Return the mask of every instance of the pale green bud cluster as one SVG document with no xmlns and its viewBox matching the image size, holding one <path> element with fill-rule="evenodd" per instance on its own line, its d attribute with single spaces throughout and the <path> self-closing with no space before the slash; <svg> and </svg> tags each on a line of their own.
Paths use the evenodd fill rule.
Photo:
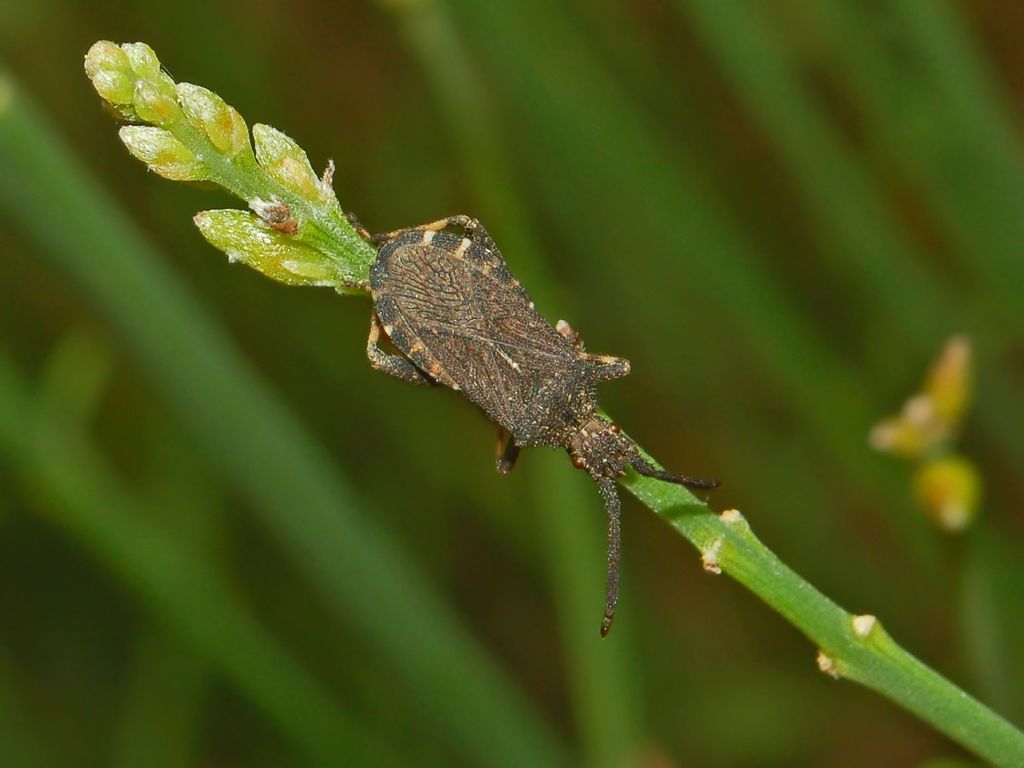
<svg viewBox="0 0 1024 768">
<path fill-rule="evenodd" d="M 102 40 L 91 47 L 85 58 L 85 69 L 97 92 L 129 125 L 121 128 L 118 135 L 131 153 L 159 175 L 178 181 L 212 181 L 242 197 L 253 211 L 212 211 L 199 214 L 195 220 L 204 236 L 233 260 L 242 262 L 276 280 L 295 285 L 329 285 L 341 290 L 365 290 L 369 269 L 376 251 L 360 238 L 344 216 L 331 187 L 332 163 L 320 179 L 300 146 L 287 135 L 267 125 L 253 125 L 251 146 L 249 132 L 242 115 L 216 94 L 201 86 L 175 82 L 163 69 L 154 51 L 144 43 L 116 44 Z"/>
<path fill-rule="evenodd" d="M 161 69 L 159 60 L 151 48 L 143 43 L 131 43 L 118 46 L 108 41 L 99 41 L 92 46 L 85 57 L 85 69 L 98 93 L 110 104 L 121 117 L 132 122 L 150 123 L 150 126 L 131 126 L 121 129 L 119 135 L 131 153 L 158 174 L 174 180 L 202 180 L 206 178 L 202 164 L 193 152 L 176 137 L 171 129 L 182 120 L 182 110 L 178 100 L 176 83 Z"/>
<path fill-rule="evenodd" d="M 132 122 L 148 123 L 152 128 L 129 127 L 121 130 L 120 136 L 133 155 L 144 162 L 156 173 L 175 180 L 210 180 L 209 170 L 197 153 L 198 147 L 190 148 L 183 142 L 187 128 L 198 130 L 210 142 L 212 150 L 230 160 L 245 155 L 251 156 L 247 126 L 239 113 L 210 90 L 188 83 L 175 83 L 162 68 L 154 51 L 142 42 L 119 45 L 102 40 L 92 46 L 85 58 L 85 69 L 98 93 L 113 106 L 120 116 Z"/>
<path fill-rule="evenodd" d="M 900 413 L 877 424 L 871 431 L 870 440 L 874 448 L 911 462 L 914 467 L 913 482 L 915 498 L 920 506 L 939 526 L 949 530 L 960 530 L 967 526 L 977 513 L 981 497 L 981 480 L 976 468 L 967 458 L 950 453 L 971 400 L 971 344 L 965 336 L 955 336 L 950 339 L 926 376 L 920 392 L 908 399 Z"/>
</svg>

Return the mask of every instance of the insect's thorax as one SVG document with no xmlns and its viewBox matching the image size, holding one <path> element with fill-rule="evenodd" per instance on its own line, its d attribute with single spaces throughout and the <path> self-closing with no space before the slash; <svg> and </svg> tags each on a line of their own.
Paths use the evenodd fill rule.
<svg viewBox="0 0 1024 768">
<path fill-rule="evenodd" d="M 637 449 L 633 440 L 621 432 L 617 426 L 603 417 L 595 414 L 570 437 L 567 447 L 574 463 L 597 479 L 604 478 L 616 479 L 623 476 L 627 467 L 637 457 Z"/>
</svg>

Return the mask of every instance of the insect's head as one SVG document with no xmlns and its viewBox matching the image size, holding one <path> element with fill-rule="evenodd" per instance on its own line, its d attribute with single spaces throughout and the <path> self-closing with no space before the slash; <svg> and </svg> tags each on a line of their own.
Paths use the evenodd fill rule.
<svg viewBox="0 0 1024 768">
<path fill-rule="evenodd" d="M 568 451 L 573 465 L 587 472 L 596 479 L 606 478 L 617 479 L 625 473 L 626 468 L 633 460 L 637 453 L 636 445 L 630 438 L 623 434 L 617 424 L 594 414 L 571 438 Z"/>
</svg>

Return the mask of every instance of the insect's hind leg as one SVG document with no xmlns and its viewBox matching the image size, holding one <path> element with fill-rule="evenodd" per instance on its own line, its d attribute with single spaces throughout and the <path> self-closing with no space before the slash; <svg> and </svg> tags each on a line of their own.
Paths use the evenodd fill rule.
<svg viewBox="0 0 1024 768">
<path fill-rule="evenodd" d="M 621 503 L 614 480 L 605 478 L 599 481 L 599 488 L 608 516 L 608 540 L 607 563 L 606 602 L 600 630 L 602 637 L 607 637 L 614 619 L 619 589 L 619 563 L 621 552 L 621 525 L 620 521 Z"/>
<path fill-rule="evenodd" d="M 497 460 L 496 465 L 497 471 L 501 474 L 507 474 L 513 469 L 521 448 L 515 443 L 514 438 L 500 426 L 497 429 Z"/>
<path fill-rule="evenodd" d="M 704 489 L 708 490 L 716 488 L 721 484 L 716 480 L 699 479 L 671 473 L 658 469 L 639 456 L 631 461 L 633 468 L 641 475 L 680 485 L 693 489 Z"/>
<path fill-rule="evenodd" d="M 432 382 L 409 360 L 399 355 L 387 353 L 378 346 L 380 335 L 382 328 L 375 311 L 371 317 L 371 323 L 367 343 L 367 355 L 372 368 L 392 376 L 411 383 L 428 385 Z"/>
</svg>

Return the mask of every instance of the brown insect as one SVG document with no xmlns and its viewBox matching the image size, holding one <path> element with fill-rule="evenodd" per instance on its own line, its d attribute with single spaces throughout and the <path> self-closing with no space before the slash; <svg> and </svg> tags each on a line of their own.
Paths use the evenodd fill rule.
<svg viewBox="0 0 1024 768">
<path fill-rule="evenodd" d="M 378 248 L 377 259 L 371 270 L 370 286 L 375 306 L 366 350 L 372 367 L 416 384 L 440 384 L 461 392 L 498 424 L 498 472 L 510 472 L 522 447 L 546 445 L 566 448 L 574 466 L 589 473 L 597 483 L 609 518 L 607 588 L 601 635 L 608 635 L 617 602 L 620 549 L 620 501 L 615 483 L 631 467 L 640 474 L 693 488 L 712 489 L 719 483 L 664 472 L 643 459 L 635 443 L 615 424 L 598 414 L 596 383 L 628 375 L 631 366 L 626 359 L 587 353 L 579 337 L 564 320 L 553 327 L 539 315 L 528 295 L 509 271 L 494 242 L 479 221 L 461 214 L 415 228 L 402 229 L 369 238 Z M 388 354 L 377 346 L 382 331 L 402 355 Z M 443 230 L 462 227 L 462 237 Z"/>
</svg>

